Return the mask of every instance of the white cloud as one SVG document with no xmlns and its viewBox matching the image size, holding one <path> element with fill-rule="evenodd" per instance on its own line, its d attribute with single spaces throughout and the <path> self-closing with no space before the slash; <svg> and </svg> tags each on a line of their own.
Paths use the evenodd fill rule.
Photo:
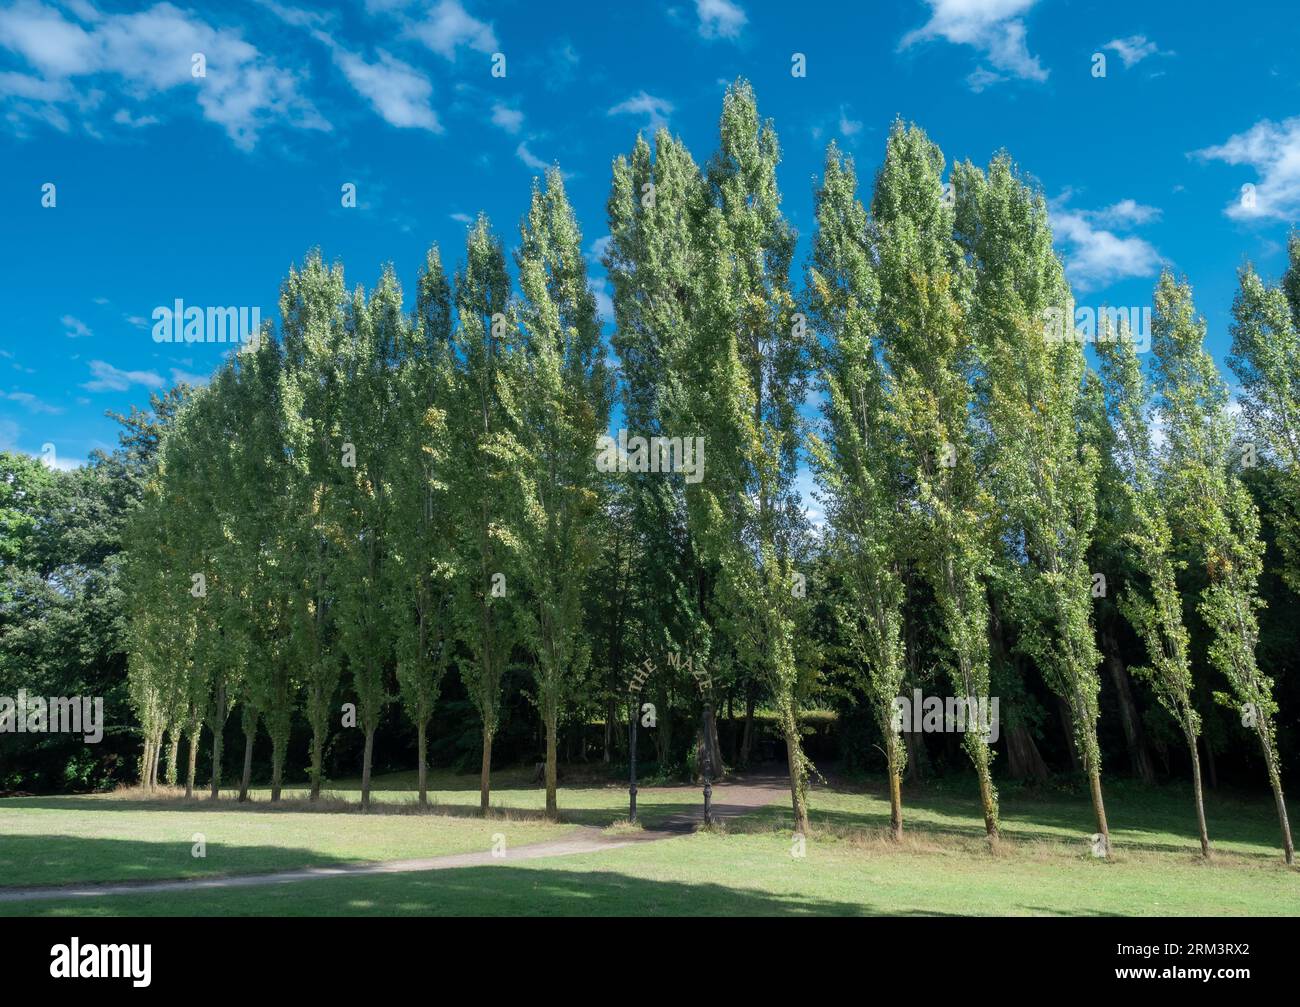
<svg viewBox="0 0 1300 1007">
<path fill-rule="evenodd" d="M 300 91 L 300 76 L 277 65 L 242 37 L 240 29 L 214 28 L 199 17 L 165 2 L 131 13 L 102 13 L 87 1 L 68 6 L 68 15 L 54 6 L 34 0 L 22 0 L 0 12 L 0 45 L 21 56 L 40 76 L 7 73 L 0 82 L 0 96 L 17 99 L 11 118 L 33 117 L 67 131 L 69 113 L 91 111 L 103 98 L 103 78 L 109 78 L 132 100 L 141 101 L 178 88 L 192 89 L 204 118 L 221 126 L 239 149 L 254 148 L 261 130 L 274 123 L 327 131 L 330 127 Z M 205 55 L 208 72 L 204 78 L 193 78 L 191 56 L 197 52 Z M 72 83 L 76 78 L 94 76 L 96 86 L 79 93 Z"/>
<path fill-rule="evenodd" d="M 852 137 L 861 132 L 863 125 L 862 121 L 849 118 L 845 110 L 844 106 L 841 106 L 839 116 L 838 127 L 841 135 L 847 138 Z"/>
<path fill-rule="evenodd" d="M 61 324 L 65 327 L 67 338 L 77 338 L 88 337 L 93 334 L 91 329 L 81 320 L 69 314 L 61 317 Z"/>
<path fill-rule="evenodd" d="M 89 391 L 126 391 L 134 385 L 141 385 L 148 388 L 159 388 L 165 384 L 164 379 L 153 371 L 127 371 L 121 370 L 101 360 L 93 360 L 88 363 L 94 378 L 80 386 Z"/>
<path fill-rule="evenodd" d="M 286 6 L 276 3 L 271 0 L 255 0 L 269 10 L 286 23 L 299 28 L 324 28 L 328 22 L 326 15 L 319 13 Z"/>
<path fill-rule="evenodd" d="M 0 393 L 0 397 L 21 404 L 31 412 L 38 414 L 42 413 L 54 415 L 60 414 L 64 411 L 63 408 L 46 403 L 33 394 L 20 391 L 15 391 L 7 393 Z"/>
<path fill-rule="evenodd" d="M 588 260 L 593 263 L 601 263 L 606 252 L 612 240 L 612 236 L 607 234 L 592 241 L 589 247 L 587 255 Z"/>
<path fill-rule="evenodd" d="M 493 104 L 491 119 L 493 124 L 512 134 L 518 133 L 522 126 L 524 118 L 523 113 L 500 102 Z"/>
<path fill-rule="evenodd" d="M 699 20 L 698 32 L 703 38 L 737 38 L 748 19 L 743 9 L 731 0 L 696 0 L 696 10 Z"/>
<path fill-rule="evenodd" d="M 1113 51 L 1119 55 L 1126 69 L 1153 55 L 1174 55 L 1170 52 L 1162 52 L 1154 42 L 1139 34 L 1120 39 L 1114 39 L 1101 47 Z"/>
<path fill-rule="evenodd" d="M 1128 199 L 1098 211 L 1072 209 L 1064 206 L 1069 194 L 1051 202 L 1050 221 L 1056 243 L 1062 247 L 1066 271 L 1071 283 L 1081 291 L 1095 289 L 1126 278 L 1155 275 L 1164 260 L 1152 244 L 1137 235 L 1119 235 L 1114 232 L 1156 219 L 1160 211 Z"/>
<path fill-rule="evenodd" d="M 1005 76 L 983 67 L 979 67 L 967 76 L 966 80 L 971 91 L 978 94 L 991 85 L 1008 80 Z"/>
<path fill-rule="evenodd" d="M 1300 115 L 1277 123 L 1265 119 L 1258 122 L 1247 131 L 1233 136 L 1222 144 L 1193 152 L 1193 156 L 1206 160 L 1218 160 L 1233 165 L 1247 165 L 1254 169 L 1258 180 L 1248 183 L 1254 188 L 1238 194 L 1225 208 L 1225 214 L 1232 219 L 1247 220 L 1272 218 L 1290 222 L 1300 215 Z"/>
<path fill-rule="evenodd" d="M 135 117 L 126 109 L 120 109 L 111 117 L 114 123 L 131 128 L 142 128 L 157 124 L 161 121 L 158 117 L 150 115 Z"/>
<path fill-rule="evenodd" d="M 595 298 L 597 310 L 602 322 L 612 324 L 615 318 L 613 302 L 608 289 L 608 282 L 605 276 L 589 277 L 588 284 Z"/>
<path fill-rule="evenodd" d="M 63 81 L 51 81 L 11 71 L 0 73 L 0 96 L 13 97 L 51 103 L 69 101 L 75 96 L 73 90 Z"/>
<path fill-rule="evenodd" d="M 1129 228 L 1143 225 L 1159 218 L 1162 211 L 1158 208 L 1138 203 L 1129 197 L 1119 202 L 1090 214 L 1092 220 L 1099 225 L 1121 228 Z"/>
<path fill-rule="evenodd" d="M 654 130 L 667 124 L 668 118 L 674 110 L 673 104 L 665 99 L 651 95 L 643 90 L 637 94 L 614 106 L 608 110 L 607 115 L 631 114 L 638 115 L 645 115 L 647 119 L 646 125 L 648 129 Z"/>
<path fill-rule="evenodd" d="M 449 215 L 451 220 L 467 225 L 473 223 L 473 219 L 469 214 L 458 212 Z"/>
<path fill-rule="evenodd" d="M 498 49 L 498 42 L 492 26 L 471 16 L 457 0 L 440 0 L 423 20 L 408 24 L 407 32 L 447 59 L 454 61 L 458 47 L 466 46 L 477 51 L 490 54 Z"/>
<path fill-rule="evenodd" d="M 977 92 L 1009 75 L 1026 80 L 1045 81 L 1049 72 L 1042 67 L 1037 57 L 1030 54 L 1026 44 L 1026 29 L 1022 16 L 1036 4 L 1037 0 L 925 0 L 931 9 L 931 19 L 923 26 L 906 34 L 900 42 L 899 49 L 905 49 L 919 42 L 940 38 L 954 44 L 968 45 L 980 52 L 998 73 L 981 67 L 967 78 L 969 86 Z"/>
<path fill-rule="evenodd" d="M 528 148 L 525 142 L 521 141 L 516 149 L 516 154 L 525 165 L 535 170 L 544 172 L 551 166 L 534 155 Z"/>
<path fill-rule="evenodd" d="M 316 33 L 317 37 L 330 47 L 335 62 L 356 91 L 368 100 L 376 112 L 389 124 L 401 128 L 418 128 L 439 134 L 443 130 L 436 113 L 431 106 L 432 84 L 411 66 L 382 50 L 378 51 L 379 62 L 371 63 L 340 46 L 323 33 Z"/>
</svg>

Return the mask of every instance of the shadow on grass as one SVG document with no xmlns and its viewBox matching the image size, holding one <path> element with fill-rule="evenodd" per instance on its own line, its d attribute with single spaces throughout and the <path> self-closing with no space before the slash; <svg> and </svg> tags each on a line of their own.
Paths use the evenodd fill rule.
<svg viewBox="0 0 1300 1007">
<path fill-rule="evenodd" d="M 174 842 L 159 842 L 81 837 L 69 835 L 8 835 L 0 843 L 0 895 L 12 888 L 68 884 L 85 884 L 176 880 L 271 872 L 297 868 L 361 863 L 363 859 L 342 857 L 308 849 L 276 846 L 233 846 L 210 840 L 206 845 L 207 857 L 192 857 L 192 844 L 188 834 Z M 0 916 L 5 904 L 0 901 Z"/>
<path fill-rule="evenodd" d="M 466 867 L 398 875 L 370 875 L 287 882 L 250 888 L 207 889 L 0 903 L 0 916 L 494 916 L 836 916 L 897 915 L 889 906 L 740 889 L 716 883 L 687 883 L 645 879 L 605 870 L 567 870 L 497 865 Z M 80 855 L 102 857 L 104 853 L 83 849 Z M 147 858 L 147 851 L 133 851 L 137 859 Z"/>
</svg>

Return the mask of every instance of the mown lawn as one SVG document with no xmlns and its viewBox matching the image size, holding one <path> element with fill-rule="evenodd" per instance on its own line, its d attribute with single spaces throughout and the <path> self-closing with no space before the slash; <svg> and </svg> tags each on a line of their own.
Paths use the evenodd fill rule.
<svg viewBox="0 0 1300 1007">
<path fill-rule="evenodd" d="M 416 800 L 414 774 L 394 774 L 377 779 L 370 812 L 361 813 L 356 781 L 333 783 L 317 805 L 308 804 L 306 789 L 285 789 L 281 804 L 271 804 L 266 788 L 253 790 L 249 804 L 238 804 L 236 790 L 224 790 L 215 805 L 204 794 L 187 802 L 178 792 L 149 798 L 135 791 L 80 797 L 31 797 L 0 800 L 0 887 L 107 881 L 184 878 L 277 871 L 295 867 L 425 857 L 490 850 L 496 833 L 505 837 L 506 849 L 565 836 L 578 824 L 605 826 L 627 814 L 627 793 L 621 784 L 562 790 L 560 823 L 544 821 L 545 791 L 528 783 L 524 771 L 500 773 L 501 787 L 492 791 L 492 819 L 479 818 L 478 778 L 431 773 L 430 808 L 421 810 Z M 699 805 L 698 790 L 691 787 L 642 790 L 638 800 L 641 821 L 651 824 Z M 206 845 L 206 857 L 193 857 L 194 836 L 201 833 Z"/>
<path fill-rule="evenodd" d="M 883 838 L 889 809 L 879 782 L 818 787 L 812 795 L 814 830 L 799 858 L 785 800 L 728 825 L 722 830 L 555 859 L 511 861 L 510 848 L 561 835 L 572 826 L 538 821 L 544 793 L 513 780 L 493 795 L 499 818 L 476 820 L 477 790 L 464 778 L 435 780 L 436 813 L 412 813 L 404 777 L 387 778 L 375 810 L 362 816 L 344 795 L 315 812 L 227 804 L 180 806 L 103 797 L 0 800 L 0 869 L 5 885 L 269 870 L 312 864 L 433 855 L 487 849 L 495 831 L 507 835 L 507 855 L 497 864 L 429 872 L 315 880 L 255 888 L 0 904 L 1 915 L 557 915 L 869 914 L 1300 915 L 1300 873 L 1281 864 L 1271 803 L 1265 794 L 1244 798 L 1209 794 L 1207 811 L 1217 854 L 1210 865 L 1200 862 L 1185 788 L 1112 784 L 1107 795 L 1116 854 L 1109 864 L 1090 857 L 1086 837 L 1093 827 L 1086 795 L 1068 790 L 1003 794 L 1004 841 L 992 852 L 983 840 L 978 801 L 963 787 L 934 787 L 906 795 L 907 836 L 900 846 Z M 619 785 L 562 788 L 561 805 L 569 821 L 606 825 L 626 814 L 626 793 Z M 642 789 L 638 802 L 648 821 L 699 804 L 695 788 Z M 206 830 L 210 852 L 205 862 L 190 859 L 190 834 Z"/>
<path fill-rule="evenodd" d="M 974 849 L 911 841 L 896 851 L 838 838 L 812 839 L 802 860 L 793 857 L 790 838 L 774 833 L 721 835 L 702 833 L 593 854 L 485 866 L 419 873 L 316 880 L 259 888 L 125 896 L 92 900 L 0 904 L 0 911 L 10 915 L 509 915 L 549 916 L 978 914 L 982 915 L 1294 915 L 1300 911 L 1300 875 L 1264 861 L 1197 863 L 1188 855 L 1124 854 L 1108 865 L 1060 850 L 1036 848 L 991 854 Z"/>
</svg>

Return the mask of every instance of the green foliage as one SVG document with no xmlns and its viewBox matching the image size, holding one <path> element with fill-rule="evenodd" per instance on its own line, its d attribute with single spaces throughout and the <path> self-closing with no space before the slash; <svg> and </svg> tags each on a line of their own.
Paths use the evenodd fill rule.
<svg viewBox="0 0 1300 1007">
<path fill-rule="evenodd" d="M 1289 243 L 1290 265 L 1279 286 L 1268 287 L 1249 265 L 1241 271 L 1238 292 L 1233 305 L 1232 344 L 1228 362 L 1241 382 L 1240 401 L 1248 429 L 1255 438 L 1252 454 L 1280 469 L 1289 493 L 1279 498 L 1271 514 L 1284 560 L 1283 575 L 1293 591 L 1300 592 L 1300 234 L 1293 233 Z"/>
<path fill-rule="evenodd" d="M 880 298 L 867 215 L 856 195 L 855 166 L 832 145 L 827 154 L 822 185 L 817 191 L 817 229 L 808 276 L 809 312 L 826 338 L 821 370 L 825 397 L 825 438 L 811 436 L 810 453 L 826 498 L 826 514 L 832 529 L 828 547 L 844 588 L 836 593 L 834 617 L 846 636 L 842 657 L 868 696 L 871 710 L 886 741 L 890 775 L 897 777 L 905 767 L 906 751 L 894 719 L 894 700 L 900 693 L 907 668 L 903 637 L 904 567 L 901 442 L 894 420 L 893 392 L 876 349 L 876 311 Z"/>
<path fill-rule="evenodd" d="M 953 235 L 954 213 L 943 197 L 943 155 L 921 130 L 894 124 L 872 201 L 881 294 L 878 315 L 882 353 L 892 387 L 895 419 L 900 432 L 902 487 L 915 562 L 934 592 L 948 675 L 955 696 L 985 698 L 989 696 L 989 613 L 985 581 L 992 560 L 984 516 L 988 509 L 977 475 L 968 407 L 975 348 L 968 325 L 967 310 L 972 277 Z M 986 739 L 972 730 L 962 739 L 980 779 L 988 834 L 997 833 L 997 805 L 989 770 L 991 755 Z"/>
</svg>

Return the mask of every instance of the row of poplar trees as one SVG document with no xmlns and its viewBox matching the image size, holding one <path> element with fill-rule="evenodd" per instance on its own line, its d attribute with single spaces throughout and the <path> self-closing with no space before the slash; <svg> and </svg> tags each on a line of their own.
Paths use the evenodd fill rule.
<svg viewBox="0 0 1300 1007">
<path fill-rule="evenodd" d="M 1188 740 L 1203 853 L 1208 855 L 1185 611 L 1194 606 L 1214 633 L 1207 657 L 1261 741 L 1289 861 L 1293 856 L 1278 766 L 1271 681 L 1256 664 L 1260 519 L 1234 465 L 1237 432 L 1188 287 L 1165 274 L 1155 292 L 1152 363 L 1145 372 L 1129 333 L 1102 328 L 1092 371 L 1082 342 L 1043 324 L 1048 312 L 1072 307 L 1041 193 L 1001 154 L 985 169 L 955 164 L 945 185 L 943 154 L 919 129 L 895 124 L 868 208 L 861 202 L 852 161 L 831 145 L 816 193 L 817 229 L 801 286 L 792 278 L 796 236 L 780 210 L 777 137 L 742 80 L 724 98 L 718 153 L 702 168 L 666 129 L 614 162 L 605 263 L 612 286 L 620 381 L 607 361 L 577 224 L 557 169 L 535 184 L 510 275 L 503 246 L 483 216 L 470 228 L 462 265 L 449 282 L 437 248 L 428 254 L 411 312 L 390 269 L 368 295 L 313 254 L 282 285 L 279 327 L 233 357 L 176 417 L 130 534 L 131 690 L 145 733 L 144 781 L 153 784 L 165 744 L 173 774 L 186 737 L 190 793 L 201 730 L 211 730 L 216 796 L 224 722 L 238 709 L 246 740 L 241 796 L 247 796 L 254 739 L 263 728 L 272 738 L 273 800 L 280 796 L 291 717 L 301 703 L 311 730 L 311 795 L 320 794 L 323 753 L 345 671 L 365 738 L 361 801 L 368 806 L 375 731 L 393 682 L 418 736 L 420 799 L 425 801 L 426 733 L 445 673 L 455 667 L 482 720 L 481 806 L 488 811 L 492 746 L 507 668 L 525 654 L 546 739 L 547 812 L 556 813 L 556 730 L 566 711 L 599 695 L 611 723 L 619 711 L 610 684 L 636 663 L 685 653 L 716 682 L 753 682 L 774 709 L 787 747 L 795 829 L 807 832 L 809 764 L 800 741 L 799 707 L 828 663 L 846 672 L 873 711 L 886 745 L 894 836 L 902 835 L 901 778 L 908 752 L 892 711 L 914 653 L 908 600 L 928 598 L 954 696 L 989 698 L 992 626 L 1014 625 L 1016 645 L 1067 707 L 1104 847 L 1109 845 L 1097 734 L 1099 684 L 1092 565 L 1100 550 L 1127 572 L 1118 605 L 1150 653 L 1143 675 Z M 1293 243 L 1293 268 L 1279 288 L 1243 272 L 1231 362 L 1241 376 L 1250 430 L 1261 450 L 1300 473 L 1300 245 Z M 705 438 L 705 476 L 598 472 L 594 457 L 616 393 L 632 435 Z M 987 834 L 996 839 L 1000 821 L 987 739 L 971 730 L 962 739 L 977 776 Z M 828 525 L 814 537 L 794 484 L 805 459 L 819 483 Z M 1294 587 L 1300 588 L 1300 512 L 1287 512 L 1282 540 Z M 814 631 L 808 601 L 823 586 L 831 595 L 831 630 Z M 1207 587 L 1194 599 L 1179 591 L 1188 564 L 1204 566 Z M 822 393 L 822 421 L 811 426 L 799 411 L 813 389 Z M 638 625 L 637 653 L 624 653 L 622 623 Z M 803 586 L 815 552 L 827 583 Z M 591 593 L 612 599 L 592 626 Z"/>
</svg>

